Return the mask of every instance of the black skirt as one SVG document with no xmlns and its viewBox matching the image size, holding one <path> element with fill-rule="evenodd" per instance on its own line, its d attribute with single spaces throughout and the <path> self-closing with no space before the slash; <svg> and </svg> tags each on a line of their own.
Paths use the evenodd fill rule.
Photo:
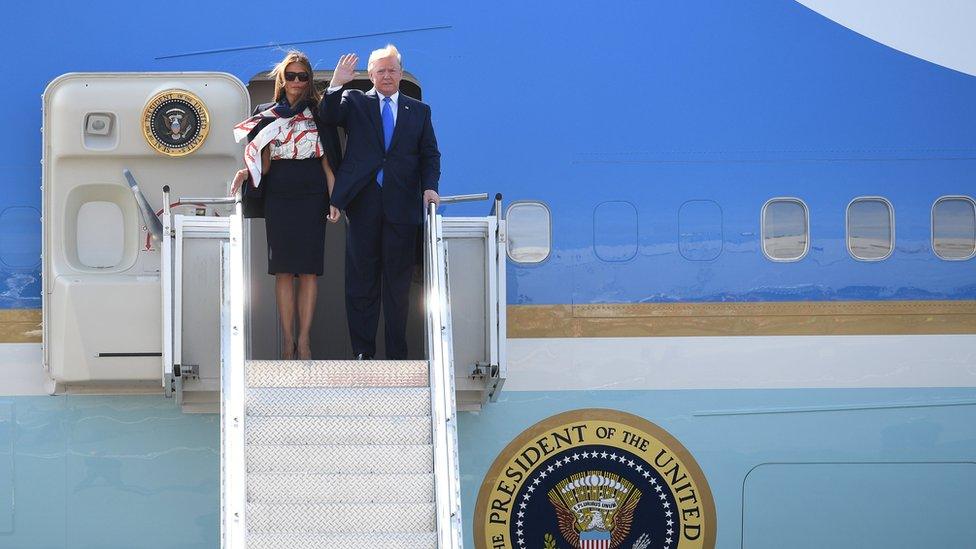
<svg viewBox="0 0 976 549">
<path fill-rule="evenodd" d="M 263 176 L 261 183 L 264 188 L 269 274 L 289 273 L 322 275 L 324 268 L 325 231 L 329 206 L 326 177 L 319 158 L 301 160 L 272 160 L 268 173 Z"/>
</svg>

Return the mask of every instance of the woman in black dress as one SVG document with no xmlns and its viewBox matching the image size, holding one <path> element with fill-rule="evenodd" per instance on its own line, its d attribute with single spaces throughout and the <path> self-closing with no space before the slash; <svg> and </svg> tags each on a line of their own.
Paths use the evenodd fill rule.
<svg viewBox="0 0 976 549">
<path fill-rule="evenodd" d="M 260 185 L 263 192 L 268 248 L 269 273 L 276 276 L 276 296 L 283 337 L 282 359 L 311 359 L 310 332 L 317 294 L 317 277 L 322 275 L 324 267 L 324 245 L 326 221 L 337 222 L 340 214 L 328 201 L 334 185 L 333 167 L 338 160 L 338 143 L 334 128 L 320 127 L 315 115 L 321 94 L 314 87 L 310 62 L 304 54 L 292 50 L 268 75 L 275 79 L 274 103 L 259 106 L 253 116 L 234 127 L 238 141 L 247 136 L 249 143 L 245 151 L 246 168 L 238 172 L 232 185 L 233 195 L 245 180 L 255 189 Z M 294 324 L 297 309 L 298 337 L 294 338 Z M 294 285 L 295 277 L 298 281 L 297 296 Z"/>
</svg>

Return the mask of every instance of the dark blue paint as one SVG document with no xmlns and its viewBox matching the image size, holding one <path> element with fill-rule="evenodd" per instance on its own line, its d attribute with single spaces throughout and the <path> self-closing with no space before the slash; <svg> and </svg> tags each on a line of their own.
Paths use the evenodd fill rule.
<svg viewBox="0 0 976 549">
<path fill-rule="evenodd" d="M 601 260 L 607 262 L 623 262 L 631 260 L 637 255 L 638 245 L 638 213 L 636 207 L 630 202 L 613 200 L 604 202 L 596 206 L 593 213 L 593 246 L 596 256 Z"/>
<path fill-rule="evenodd" d="M 619 2 L 601 6 L 507 1 L 473 5 L 444 2 L 374 6 L 338 3 L 271 19 L 267 2 L 234 5 L 176 2 L 167 5 L 109 2 L 96 5 L 26 3 L 8 15 L 4 73 L 17 76 L 2 93 L 8 119 L 0 143 L 5 153 L 0 209 L 15 205 L 39 208 L 40 111 L 38 98 L 48 81 L 69 71 L 229 71 L 246 82 L 281 58 L 280 46 L 246 50 L 258 45 L 301 42 L 318 69 L 331 69 L 340 53 L 353 50 L 362 56 L 391 39 L 405 52 L 405 68 L 418 78 L 431 105 L 443 157 L 443 193 L 502 192 L 507 200 L 543 199 L 553 211 L 554 252 L 543 266 L 509 266 L 508 297 L 512 304 L 677 301 L 976 299 L 976 261 L 939 261 L 930 248 L 930 206 L 940 195 L 976 195 L 975 78 L 897 52 L 836 24 L 792 1 L 764 0 L 755 2 Z M 811 206 L 811 251 L 800 263 L 782 265 L 764 259 L 758 242 L 761 204 L 773 196 L 797 196 Z M 844 242 L 844 209 L 852 197 L 882 195 L 895 205 L 896 249 L 883 263 L 865 263 L 850 258 Z M 637 254 L 629 261 L 601 262 L 594 251 L 594 208 L 605 201 L 628 201 L 638 210 Z M 722 208 L 722 252 L 713 259 L 695 262 L 681 255 L 677 212 L 688 200 L 712 200 Z M 38 307 L 40 287 L 35 282 L 0 300 L 0 307 Z M 451 215 L 485 214 L 487 204 L 446 207 Z M 166 22 L 175 13 L 188 14 L 176 28 Z M 2 272 L 6 286 L 25 273 Z"/>
<path fill-rule="evenodd" d="M 684 259 L 695 261 L 709 261 L 715 259 L 721 254 L 724 240 L 723 233 L 723 219 L 721 207 L 715 202 L 711 200 L 690 200 L 681 205 L 678 216 L 679 232 L 679 252 Z"/>
</svg>

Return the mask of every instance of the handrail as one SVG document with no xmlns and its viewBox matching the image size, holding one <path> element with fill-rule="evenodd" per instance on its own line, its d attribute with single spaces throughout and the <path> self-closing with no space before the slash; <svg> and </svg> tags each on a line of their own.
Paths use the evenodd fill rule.
<svg viewBox="0 0 976 549">
<path fill-rule="evenodd" d="M 178 204 L 184 205 L 185 204 L 189 205 L 210 204 L 224 204 L 229 205 L 239 202 L 239 196 L 235 195 L 236 196 L 216 197 L 183 197 L 179 199 Z"/>
<path fill-rule="evenodd" d="M 173 307 L 172 284 L 173 271 L 172 266 L 172 217 L 169 200 L 170 188 L 166 184 L 162 189 L 163 197 L 163 213 L 160 220 L 162 227 L 162 237 L 160 241 L 160 274 L 161 298 L 163 330 L 163 345 L 162 354 L 164 393 L 166 397 L 172 397 L 175 390 L 173 375 Z"/>
<path fill-rule="evenodd" d="M 439 219 L 436 213 L 436 204 L 430 203 L 428 207 L 425 229 L 425 293 L 427 346 L 430 372 L 432 428 L 434 459 L 435 491 L 438 549 L 461 549 L 461 519 L 456 428 L 455 393 L 452 351 L 449 293 L 443 268 L 445 259 Z"/>
<path fill-rule="evenodd" d="M 230 238 L 224 248 L 227 252 L 223 259 L 223 282 L 221 286 L 221 499 L 221 548 L 226 549 L 243 549 L 246 545 L 246 514 L 245 399 L 246 398 L 244 317 L 246 294 L 244 278 L 243 216 L 241 202 L 235 199 L 235 212 L 230 217 Z"/>
<path fill-rule="evenodd" d="M 488 193 L 479 193 L 476 194 L 444 196 L 439 198 L 440 204 L 444 205 L 465 202 L 488 200 Z"/>
</svg>

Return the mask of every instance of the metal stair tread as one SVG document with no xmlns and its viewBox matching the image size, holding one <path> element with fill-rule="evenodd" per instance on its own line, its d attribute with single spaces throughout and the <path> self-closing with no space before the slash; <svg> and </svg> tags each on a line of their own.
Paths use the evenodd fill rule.
<svg viewBox="0 0 976 549">
<path fill-rule="evenodd" d="M 265 444 L 251 444 L 246 447 L 248 473 L 272 473 L 303 472 L 360 474 L 371 473 L 433 473 L 433 450 L 431 444 L 397 445 L 347 445 L 325 444 L 318 445 L 298 444 L 269 445 Z"/>
<path fill-rule="evenodd" d="M 361 416 L 329 417 L 273 416 L 259 416 L 248 418 L 245 430 L 245 444 L 316 444 L 430 444 L 432 440 L 430 416 L 383 416 L 379 417 Z"/>
<path fill-rule="evenodd" d="M 434 503 L 434 474 L 327 474 L 298 472 L 300 473 L 253 473 L 248 475 L 247 490 L 248 501 L 259 503 Z"/>
<path fill-rule="evenodd" d="M 427 387 L 429 382 L 429 367 L 427 361 L 357 361 L 353 360 L 337 361 L 311 361 L 247 361 L 246 366 L 246 383 L 249 388 L 258 387 Z"/>
<path fill-rule="evenodd" d="M 437 549 L 437 536 L 435 531 L 429 532 L 390 532 L 354 534 L 309 534 L 304 532 L 286 533 L 252 533 L 248 535 L 247 545 L 249 549 L 277 549 L 283 547 L 291 549 L 333 549 L 337 548 L 348 549 Z"/>
<path fill-rule="evenodd" d="M 314 504 L 279 503 L 262 503 L 248 502 L 246 511 L 248 532 L 308 532 L 337 533 L 412 532 L 421 533 L 433 531 L 436 527 L 434 503 L 336 503 Z"/>
<path fill-rule="evenodd" d="M 425 387 L 326 387 L 306 387 L 302 388 L 284 387 L 255 387 L 247 390 L 246 405 L 246 412 L 249 417 L 266 416 L 331 416 L 335 417 L 364 416 L 430 416 L 430 396 L 429 389 Z"/>
</svg>

